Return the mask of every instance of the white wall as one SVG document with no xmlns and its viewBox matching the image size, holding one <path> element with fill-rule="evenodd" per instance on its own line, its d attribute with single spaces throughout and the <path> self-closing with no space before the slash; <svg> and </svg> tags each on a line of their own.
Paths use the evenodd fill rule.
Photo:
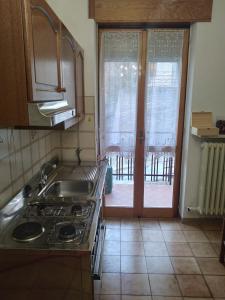
<svg viewBox="0 0 225 300">
<path fill-rule="evenodd" d="M 188 82 L 185 127 L 183 155 L 181 186 L 180 211 L 182 217 L 193 217 L 194 215 L 187 212 L 187 207 L 190 206 L 196 207 L 198 203 L 198 186 L 199 178 L 200 156 L 200 142 L 198 138 L 193 137 L 190 133 L 191 111 L 209 111 L 213 112 L 214 122 L 218 119 L 225 119 L 225 0 L 214 0 L 212 22 L 210 23 L 198 23 L 192 26 L 191 31 L 190 49 Z"/>
<path fill-rule="evenodd" d="M 79 147 L 82 149 L 81 156 L 81 160 L 92 161 L 96 159 L 97 131 L 97 113 L 95 108 L 97 104 L 97 36 L 96 23 L 92 20 L 88 18 L 89 5 L 88 0 L 47 0 L 47 2 L 72 34 L 77 41 L 84 50 L 84 61 L 85 65 L 84 68 L 85 90 L 85 119 L 76 126 L 64 132 L 61 132 L 61 148 L 63 160 L 76 160 L 75 152 L 75 148 Z"/>
<path fill-rule="evenodd" d="M 96 96 L 96 57 L 97 57 L 96 50 L 96 25 L 94 21 L 88 18 L 88 0 L 47 0 L 48 3 L 70 31 L 81 46 L 84 50 L 85 54 L 85 96 Z"/>
</svg>

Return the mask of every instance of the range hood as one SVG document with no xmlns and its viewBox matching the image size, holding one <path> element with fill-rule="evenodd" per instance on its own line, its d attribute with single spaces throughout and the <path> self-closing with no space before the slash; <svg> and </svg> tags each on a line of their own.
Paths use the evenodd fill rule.
<svg viewBox="0 0 225 300">
<path fill-rule="evenodd" d="M 65 121 L 74 117 L 76 112 L 74 108 L 69 107 L 67 100 L 62 100 L 60 101 L 55 101 L 32 103 L 28 103 L 29 123 L 30 126 L 36 126 L 41 127 L 39 126 L 48 127 L 53 127 Z"/>
</svg>

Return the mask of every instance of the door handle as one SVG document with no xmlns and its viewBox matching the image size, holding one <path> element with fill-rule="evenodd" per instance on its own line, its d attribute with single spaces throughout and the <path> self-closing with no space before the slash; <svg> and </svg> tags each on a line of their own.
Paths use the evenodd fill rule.
<svg viewBox="0 0 225 300">
<path fill-rule="evenodd" d="M 63 88 L 59 87 L 55 90 L 59 93 L 65 93 L 66 92 L 66 88 Z"/>
<path fill-rule="evenodd" d="M 137 137 L 140 142 L 141 145 L 142 143 L 145 139 L 145 135 L 143 131 L 144 130 L 140 130 L 138 137 Z"/>
</svg>

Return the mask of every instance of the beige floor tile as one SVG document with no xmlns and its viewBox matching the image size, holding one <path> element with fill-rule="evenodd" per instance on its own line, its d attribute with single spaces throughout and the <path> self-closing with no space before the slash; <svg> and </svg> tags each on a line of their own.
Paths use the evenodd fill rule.
<svg viewBox="0 0 225 300">
<path fill-rule="evenodd" d="M 121 256 L 121 272 L 124 273 L 147 273 L 147 270 L 145 258 L 144 256 Z"/>
<path fill-rule="evenodd" d="M 197 223 L 181 223 L 180 226 L 181 230 L 186 231 L 202 231 L 202 230 L 201 226 Z"/>
<path fill-rule="evenodd" d="M 144 256 L 144 250 L 143 243 L 141 242 L 121 242 L 121 255 L 126 255 L 124 256 L 131 255 Z"/>
<path fill-rule="evenodd" d="M 219 298 L 223 297 L 224 299 L 225 297 L 225 276 L 205 276 L 206 281 L 211 291 L 214 298 L 218 297 Z"/>
<path fill-rule="evenodd" d="M 108 228 L 106 229 L 105 240 L 114 241 L 120 241 L 120 231 L 121 230 L 117 229 Z"/>
<path fill-rule="evenodd" d="M 163 242 L 164 240 L 162 233 L 160 230 L 153 230 L 143 229 L 142 232 L 143 241 L 159 242 Z"/>
<path fill-rule="evenodd" d="M 221 242 L 217 243 L 213 243 L 215 242 L 211 243 L 211 245 L 215 252 L 218 257 L 220 255 L 221 247 Z"/>
<path fill-rule="evenodd" d="M 99 295 L 101 291 L 101 280 L 94 280 L 94 293 L 95 295 Z"/>
<path fill-rule="evenodd" d="M 180 223 L 180 221 L 172 220 L 160 220 L 160 225 L 162 230 L 171 230 L 176 231 L 181 230 Z"/>
<path fill-rule="evenodd" d="M 194 256 L 199 257 L 217 257 L 217 255 L 215 251 L 210 243 L 191 243 L 189 244 L 194 255 Z"/>
<path fill-rule="evenodd" d="M 220 231 L 204 231 L 205 234 L 210 242 L 221 242 L 222 238 L 221 233 Z"/>
<path fill-rule="evenodd" d="M 222 229 L 222 224 L 212 224 L 208 223 L 210 224 L 205 223 L 207 224 L 202 224 L 201 227 L 203 231 L 208 231 L 206 230 L 213 231 L 221 231 Z"/>
<path fill-rule="evenodd" d="M 169 230 L 171 231 L 166 230 L 168 231 L 163 231 L 163 235 L 166 242 L 186 242 L 185 236 L 184 235 L 182 231 L 175 231 Z"/>
<path fill-rule="evenodd" d="M 122 300 L 152 300 L 151 296 L 138 296 L 126 295 L 122 295 Z"/>
<path fill-rule="evenodd" d="M 153 295 L 152 300 L 182 300 L 182 297 L 168 297 L 158 296 L 154 296 Z"/>
<path fill-rule="evenodd" d="M 193 256 L 193 254 L 190 247 L 188 243 L 166 243 L 167 251 L 168 249 L 169 256 L 182 256 L 180 257 L 189 256 Z"/>
<path fill-rule="evenodd" d="M 148 273 L 157 274 L 173 274 L 174 272 L 171 262 L 169 257 L 146 257 L 146 260 Z"/>
<path fill-rule="evenodd" d="M 188 257 L 172 257 L 171 260 L 174 270 L 176 274 L 201 274 L 200 268 L 199 267 L 195 259 L 196 258 Z"/>
<path fill-rule="evenodd" d="M 99 298 L 99 300 L 121 300 L 121 295 L 100 295 Z"/>
<path fill-rule="evenodd" d="M 209 241 L 203 232 L 199 231 L 184 231 L 184 235 L 187 241 L 190 242 L 209 242 Z"/>
<path fill-rule="evenodd" d="M 138 219 L 132 219 L 126 218 L 128 219 L 122 219 L 121 222 L 121 228 L 124 229 L 140 229 L 140 224 Z"/>
<path fill-rule="evenodd" d="M 109 228 L 116 229 L 116 228 L 120 229 L 121 224 L 121 220 L 116 218 L 108 218 L 106 219 L 105 220 L 106 224 L 106 228 Z"/>
<path fill-rule="evenodd" d="M 183 300 L 213 300 L 213 298 L 198 298 L 188 297 L 184 297 Z"/>
<path fill-rule="evenodd" d="M 152 219 L 141 219 L 140 222 L 141 228 L 144 228 L 152 230 L 161 230 L 161 228 L 158 220 Z"/>
<path fill-rule="evenodd" d="M 121 275 L 122 279 L 122 294 L 125 295 L 150 295 L 150 288 L 149 284 L 148 275 L 146 274 L 123 274 Z"/>
<path fill-rule="evenodd" d="M 225 266 L 218 261 L 218 258 L 201 258 L 197 259 L 197 260 L 201 270 L 204 275 L 225 275 Z"/>
<path fill-rule="evenodd" d="M 105 273 L 119 273 L 121 271 L 120 268 L 120 256 L 112 255 L 110 256 L 103 256 L 102 265 L 102 271 Z"/>
<path fill-rule="evenodd" d="M 148 256 L 168 256 L 168 254 L 166 246 L 164 242 L 144 242 L 144 247 L 145 255 Z"/>
<path fill-rule="evenodd" d="M 116 295 L 121 293 L 121 288 L 120 284 L 121 280 L 120 275 L 119 273 L 104 273 L 102 274 L 101 287 L 100 294 L 104 294 L 108 295 L 109 294 Z"/>
<path fill-rule="evenodd" d="M 105 241 L 104 244 L 104 249 L 103 254 L 106 255 L 120 255 L 120 246 L 121 248 L 120 242 L 116 241 Z"/>
<path fill-rule="evenodd" d="M 177 281 L 174 275 L 166 275 L 150 274 L 149 276 L 150 280 L 150 284 L 152 293 L 152 295 L 169 296 L 179 296 L 181 295 Z"/>
<path fill-rule="evenodd" d="M 142 237 L 141 230 L 139 229 L 122 229 L 121 232 L 121 241 L 142 241 Z"/>
<path fill-rule="evenodd" d="M 210 297 L 210 293 L 204 280 L 204 277 L 200 275 L 177 275 L 177 277 L 181 291 L 183 296 L 188 297 Z"/>
</svg>

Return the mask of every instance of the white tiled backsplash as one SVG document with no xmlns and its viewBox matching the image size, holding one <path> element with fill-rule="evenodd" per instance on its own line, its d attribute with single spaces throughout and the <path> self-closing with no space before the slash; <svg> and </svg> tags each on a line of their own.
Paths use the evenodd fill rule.
<svg viewBox="0 0 225 300">
<path fill-rule="evenodd" d="M 35 173 L 37 173 L 43 163 L 49 160 L 55 155 L 60 155 L 60 137 L 59 133 L 55 131 L 33 130 L 24 130 L 2 129 L 0 131 L 0 206 L 2 205 L 20 189 Z"/>
<path fill-rule="evenodd" d="M 82 149 L 81 154 L 81 159 L 87 161 L 92 161 L 96 159 L 95 123 L 94 102 L 94 97 L 85 97 L 85 109 L 86 113 L 84 121 L 70 129 L 66 131 L 62 131 L 30 130 L 0 129 L 0 207 L 17 192 L 34 175 L 38 172 L 42 164 L 52 158 L 53 156 L 58 155 L 61 160 L 70 161 L 76 160 L 75 148 L 79 147 Z"/>
<path fill-rule="evenodd" d="M 81 122 L 72 128 L 68 130 L 61 133 L 61 150 L 62 160 L 67 161 L 76 160 L 75 148 L 80 147 L 82 151 L 80 155 L 81 156 L 81 160 L 86 161 L 92 161 L 96 160 L 96 147 L 95 124 L 95 97 L 85 97 L 85 119 Z"/>
</svg>

